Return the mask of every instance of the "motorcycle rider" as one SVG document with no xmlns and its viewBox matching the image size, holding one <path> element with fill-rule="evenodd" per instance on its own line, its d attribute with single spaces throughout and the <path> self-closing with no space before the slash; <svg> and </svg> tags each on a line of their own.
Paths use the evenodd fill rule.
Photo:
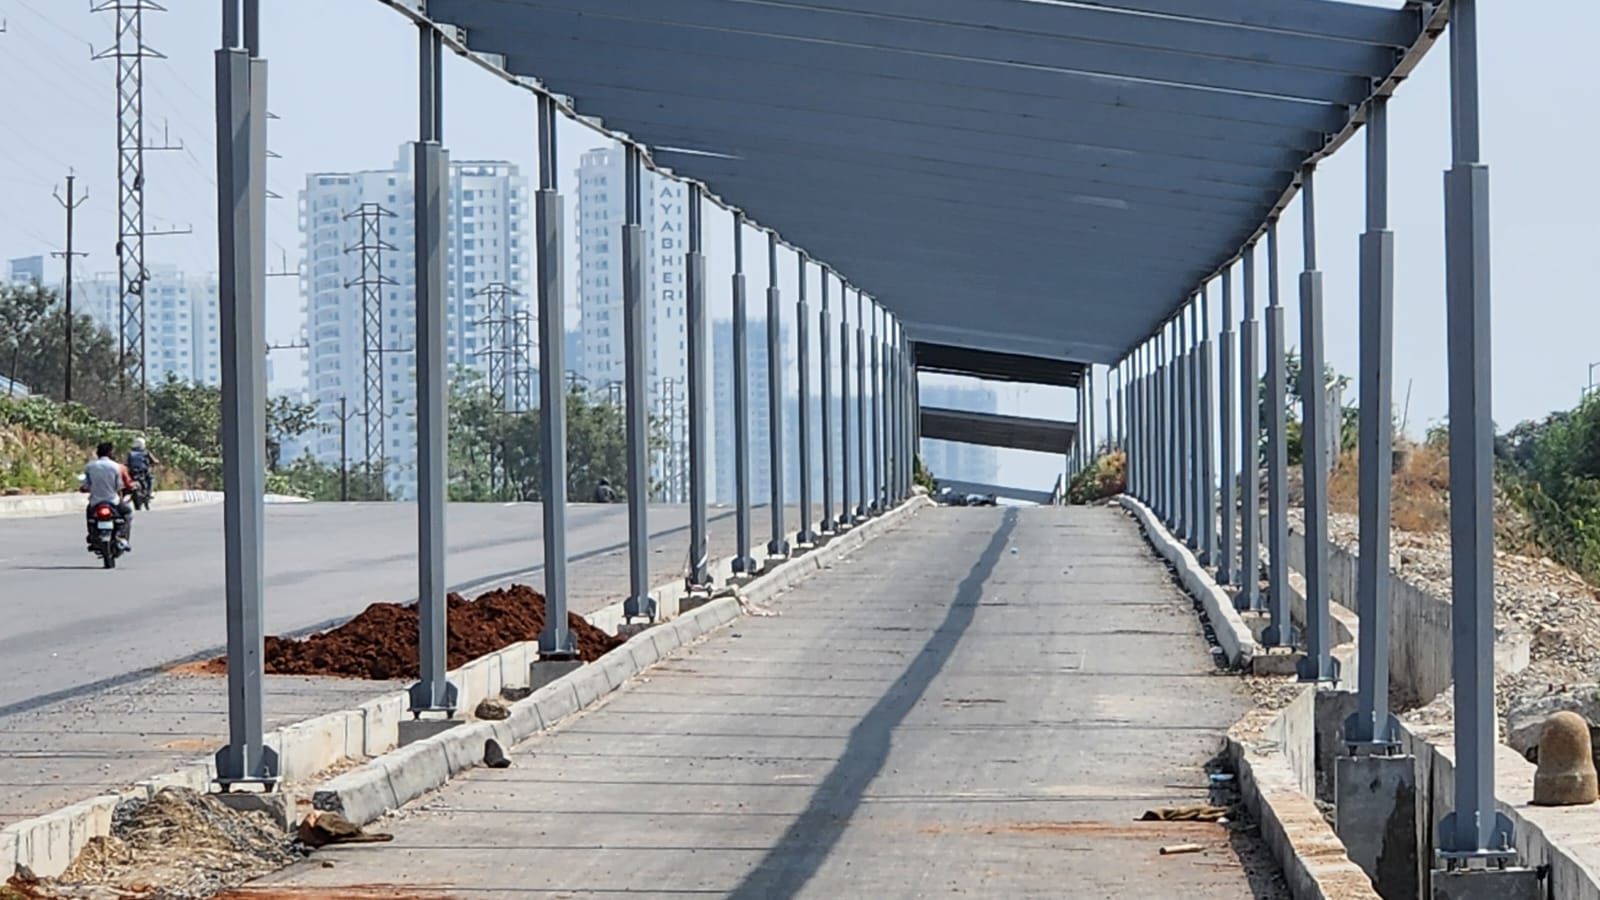
<svg viewBox="0 0 1600 900">
<path fill-rule="evenodd" d="M 133 509 L 124 496 L 135 490 L 136 486 L 127 468 L 116 460 L 114 445 L 108 441 L 97 445 L 97 457 L 84 467 L 85 489 L 89 495 L 87 512 L 90 516 L 99 503 L 108 503 L 116 507 L 121 523 L 118 536 L 124 552 L 131 552 L 131 524 Z"/>
<path fill-rule="evenodd" d="M 148 491 L 153 487 L 152 468 L 161 463 L 152 452 L 146 449 L 145 440 L 140 436 L 134 440 L 133 446 L 128 455 L 126 466 L 135 481 Z"/>
<path fill-rule="evenodd" d="M 599 480 L 594 492 L 593 498 L 593 502 L 598 503 L 611 503 L 615 502 L 616 498 L 615 492 L 607 479 L 602 477 Z"/>
</svg>

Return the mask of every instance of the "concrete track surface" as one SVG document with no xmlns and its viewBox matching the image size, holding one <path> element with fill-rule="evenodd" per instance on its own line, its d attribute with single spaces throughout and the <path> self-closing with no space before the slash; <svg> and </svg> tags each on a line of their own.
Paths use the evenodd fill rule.
<svg viewBox="0 0 1600 900">
<path fill-rule="evenodd" d="M 1205 764 L 1219 748 L 1219 736 L 1250 703 L 1234 679 L 1217 676 L 1189 604 L 1150 555 L 1131 520 L 1112 509 L 931 509 L 776 601 L 780 617 L 744 619 L 647 673 L 594 710 L 515 749 L 509 770 L 477 770 L 378 827 L 396 834 L 392 845 L 330 848 L 256 886 L 268 896 L 336 897 L 393 884 L 404 897 L 604 896 L 790 898 L 975 896 L 1200 900 L 1285 897 L 1257 839 L 1213 824 L 1135 822 L 1147 808 L 1206 800 Z M 1162 845 L 1202 843 L 1201 853 L 1161 857 Z"/>
</svg>

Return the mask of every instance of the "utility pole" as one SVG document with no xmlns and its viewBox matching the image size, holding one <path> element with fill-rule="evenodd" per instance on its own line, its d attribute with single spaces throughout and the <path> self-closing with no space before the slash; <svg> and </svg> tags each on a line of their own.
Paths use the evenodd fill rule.
<svg viewBox="0 0 1600 900">
<path fill-rule="evenodd" d="M 66 199 L 61 198 L 59 191 L 53 193 L 66 212 L 66 243 L 64 252 L 50 254 L 65 261 L 64 300 L 65 329 L 64 402 L 71 403 L 73 398 L 74 320 L 72 267 L 74 256 L 85 256 L 89 254 L 73 251 L 74 233 L 74 210 L 88 200 L 87 190 L 81 198 L 75 198 L 74 185 L 76 175 L 69 173 L 66 178 Z"/>
<path fill-rule="evenodd" d="M 348 475 L 349 471 L 348 458 L 348 422 L 354 416 L 348 410 L 347 396 L 341 395 L 339 399 L 339 411 L 336 415 L 340 429 L 340 502 L 349 502 L 349 492 Z"/>
<path fill-rule="evenodd" d="M 148 425 L 144 289 L 149 274 L 145 265 L 144 240 L 151 236 L 191 233 L 192 229 L 151 232 L 146 229 L 144 203 L 145 189 L 144 152 L 181 149 L 181 145 L 146 146 L 144 139 L 142 96 L 142 59 L 165 57 L 145 45 L 142 39 L 143 11 L 166 11 L 152 0 L 105 0 L 92 8 L 92 12 L 114 12 L 116 19 L 116 39 L 115 46 L 94 55 L 93 59 L 116 60 L 118 173 L 119 179 L 117 251 L 121 302 L 119 337 L 120 380 L 125 391 L 130 379 L 140 392 L 141 424 Z"/>
</svg>

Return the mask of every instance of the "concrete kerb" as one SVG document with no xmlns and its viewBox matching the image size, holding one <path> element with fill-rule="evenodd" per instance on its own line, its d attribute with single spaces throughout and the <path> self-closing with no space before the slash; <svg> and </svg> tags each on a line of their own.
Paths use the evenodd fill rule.
<svg viewBox="0 0 1600 900">
<path fill-rule="evenodd" d="M 1247 745 L 1230 735 L 1225 748 L 1237 778 L 1243 802 L 1258 824 L 1261 836 L 1281 868 L 1293 900 L 1379 900 L 1379 895 L 1362 869 L 1350 860 L 1343 845 L 1311 798 L 1300 792 L 1297 776 L 1282 754 Z"/>
<path fill-rule="evenodd" d="M 329 780 L 312 794 L 313 808 L 337 812 L 361 826 L 440 787 L 461 772 L 481 764 L 485 741 L 494 738 L 509 747 L 590 707 L 659 660 L 740 618 L 742 611 L 737 597 L 724 596 L 638 635 L 596 663 L 572 671 L 513 705 L 507 722 L 476 722 L 424 739 Z M 820 569 L 823 561 L 841 557 L 928 504 L 924 498 L 917 498 L 853 531 L 854 540 L 838 540 L 814 552 L 783 562 L 745 587 L 744 596 L 756 602 L 777 595 Z"/>
<path fill-rule="evenodd" d="M 84 495 L 77 493 L 59 493 L 0 497 L 0 519 L 47 517 L 81 512 L 85 504 Z M 157 508 L 172 506 L 217 505 L 223 501 L 223 493 L 214 491 L 181 490 L 177 491 L 155 491 L 152 497 L 152 505 Z M 263 497 L 268 504 L 308 502 L 305 498 L 268 494 Z"/>
<path fill-rule="evenodd" d="M 1236 668 L 1248 668 L 1252 659 L 1262 652 L 1250 629 L 1233 606 L 1231 598 L 1219 587 L 1190 551 L 1167 530 L 1144 504 L 1131 496 L 1123 495 L 1116 498 L 1117 502 L 1132 513 L 1157 553 L 1174 567 L 1185 590 L 1200 601 L 1212 625 L 1218 643 L 1229 665 Z"/>
</svg>

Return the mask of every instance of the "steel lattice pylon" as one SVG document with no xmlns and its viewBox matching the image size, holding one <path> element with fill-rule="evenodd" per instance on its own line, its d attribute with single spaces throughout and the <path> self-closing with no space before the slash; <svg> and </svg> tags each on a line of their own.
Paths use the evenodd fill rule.
<svg viewBox="0 0 1600 900">
<path fill-rule="evenodd" d="M 144 287 L 148 272 L 145 265 L 144 153 L 147 148 L 144 143 L 142 89 L 142 59 L 162 56 L 144 45 L 142 38 L 142 12 L 166 10 L 150 0 L 107 0 L 91 8 L 93 12 L 113 12 L 116 17 L 116 45 L 95 55 L 93 59 L 112 59 L 116 61 L 118 170 L 118 238 L 117 249 L 120 289 L 119 358 L 124 388 L 130 380 L 144 395 L 146 386 L 146 356 Z"/>
<path fill-rule="evenodd" d="M 345 253 L 360 253 L 361 276 L 346 282 L 345 288 L 359 287 L 361 291 L 363 348 L 363 374 L 362 415 L 364 423 L 364 459 L 368 476 L 383 485 L 384 459 L 384 409 L 383 356 L 385 351 L 383 333 L 383 288 L 397 283 L 383 274 L 381 253 L 398 249 L 382 239 L 381 224 L 385 218 L 393 218 L 395 214 L 377 203 L 364 203 L 344 216 L 344 220 L 359 219 L 360 241 L 345 248 Z"/>
</svg>

